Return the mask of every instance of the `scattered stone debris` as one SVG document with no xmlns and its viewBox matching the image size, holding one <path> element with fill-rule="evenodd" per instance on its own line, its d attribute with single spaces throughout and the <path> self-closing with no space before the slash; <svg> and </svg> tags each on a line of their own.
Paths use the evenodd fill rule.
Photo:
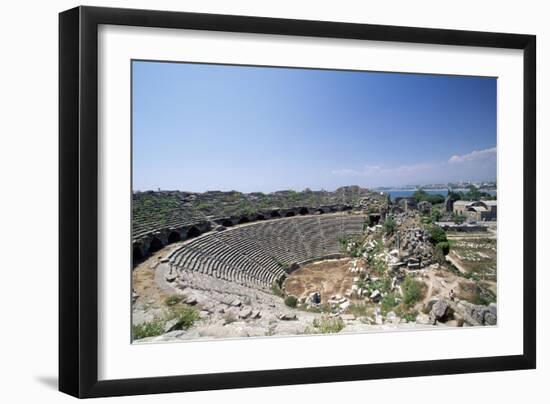
<svg viewBox="0 0 550 404">
<path fill-rule="evenodd" d="M 279 319 L 285 321 L 289 321 L 298 319 L 295 313 L 283 313 L 279 315 Z"/>
<path fill-rule="evenodd" d="M 233 299 L 235 300 L 232 300 L 229 304 L 232 306 L 236 307 L 240 307 L 242 304 L 241 300 L 237 299 Z"/>
<path fill-rule="evenodd" d="M 382 296 L 381 292 L 379 290 L 375 290 L 370 294 L 369 299 L 373 302 L 377 303 L 381 300 Z"/>
<path fill-rule="evenodd" d="M 249 307 L 242 307 L 239 313 L 239 318 L 244 319 L 246 319 L 251 316 L 252 312 L 252 309 Z"/>
</svg>

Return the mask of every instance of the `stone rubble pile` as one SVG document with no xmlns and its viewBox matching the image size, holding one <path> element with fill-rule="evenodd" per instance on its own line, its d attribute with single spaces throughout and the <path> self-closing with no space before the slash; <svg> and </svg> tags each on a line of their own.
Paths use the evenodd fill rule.
<svg viewBox="0 0 550 404">
<path fill-rule="evenodd" d="M 463 300 L 456 302 L 449 301 L 444 298 L 428 302 L 429 314 L 427 324 L 437 325 L 442 324 L 457 326 L 472 326 L 497 325 L 497 307 L 495 303 L 491 303 L 487 306 L 473 304 Z M 424 324 L 426 320 L 423 316 L 418 316 L 417 323 Z"/>
</svg>

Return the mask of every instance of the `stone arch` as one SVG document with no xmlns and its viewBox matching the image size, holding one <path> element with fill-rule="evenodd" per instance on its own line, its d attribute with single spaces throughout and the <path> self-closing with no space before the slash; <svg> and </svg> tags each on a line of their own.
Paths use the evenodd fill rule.
<svg viewBox="0 0 550 404">
<path fill-rule="evenodd" d="M 226 219 L 222 221 L 221 225 L 225 227 L 229 227 L 233 226 L 233 222 L 229 219 Z"/>
<path fill-rule="evenodd" d="M 239 224 L 249 223 L 250 221 L 246 216 L 242 216 L 238 221 L 238 225 Z"/>
<path fill-rule="evenodd" d="M 303 207 L 301 208 L 300 208 L 298 213 L 301 215 L 306 215 L 310 212 L 309 211 L 307 208 Z"/>
<path fill-rule="evenodd" d="M 295 216 L 295 212 L 291 211 L 290 211 L 286 213 L 285 216 L 286 217 L 293 217 Z"/>
<path fill-rule="evenodd" d="M 374 225 L 376 225 L 380 223 L 381 215 L 379 214 L 369 214 L 369 218 L 371 226 Z"/>
<path fill-rule="evenodd" d="M 271 212 L 271 217 L 274 218 L 280 218 L 281 216 L 281 214 L 277 211 L 275 210 Z"/>
<path fill-rule="evenodd" d="M 134 266 L 135 264 L 143 259 L 143 254 L 140 245 L 137 245 L 137 244 L 133 246 L 133 253 L 132 255 L 133 261 Z"/>
<path fill-rule="evenodd" d="M 148 253 L 153 253 L 159 250 L 163 247 L 163 243 L 162 242 L 159 238 L 155 237 L 154 236 L 151 240 L 148 251 L 150 252 Z"/>
<path fill-rule="evenodd" d="M 181 237 L 178 231 L 173 231 L 169 233 L 168 238 L 168 243 L 174 243 L 180 241 L 181 241 Z"/>
<path fill-rule="evenodd" d="M 192 226 L 192 227 L 188 229 L 187 234 L 187 239 L 198 237 L 201 233 L 201 232 L 196 226 Z"/>
</svg>

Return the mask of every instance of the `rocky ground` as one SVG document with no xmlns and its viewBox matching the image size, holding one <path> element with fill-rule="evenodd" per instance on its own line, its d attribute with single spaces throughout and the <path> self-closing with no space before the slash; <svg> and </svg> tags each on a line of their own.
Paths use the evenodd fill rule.
<svg viewBox="0 0 550 404">
<path fill-rule="evenodd" d="M 144 282 L 136 283 L 136 300 L 134 304 L 133 321 L 135 325 L 152 321 L 165 315 L 170 310 L 162 301 L 173 294 L 182 296 L 181 303 L 195 308 L 199 314 L 199 320 L 187 330 L 170 330 L 170 322 L 167 322 L 164 335 L 140 339 L 136 342 L 147 342 L 215 338 L 261 337 L 275 335 L 295 335 L 320 333 L 323 321 L 335 323 L 335 316 L 294 309 L 286 306 L 282 298 L 273 294 L 260 291 L 197 273 L 183 272 L 175 282 L 168 282 L 165 278 L 170 268 L 165 264 L 159 263 L 151 268 L 151 262 L 147 262 L 148 266 L 135 269 L 141 274 L 134 274 L 134 278 L 145 278 L 152 275 L 160 285 L 157 290 L 139 288 Z M 408 328 L 417 326 L 390 315 L 385 322 L 380 315 L 375 313 L 372 325 L 350 314 L 336 316 L 341 320 L 342 332 L 372 331 L 381 329 Z"/>
<path fill-rule="evenodd" d="M 168 267 L 155 256 L 141 265 L 134 273 L 135 286 L 133 322 L 136 326 L 159 321 L 162 327 L 160 334 L 134 340 L 139 343 L 202 339 L 256 337 L 331 333 L 370 332 L 389 330 L 466 326 L 496 323 L 496 306 L 479 306 L 457 299 L 453 302 L 448 298 L 451 288 L 456 288 L 460 280 L 457 276 L 429 267 L 417 274 L 428 286 L 425 298 L 416 305 L 415 318 L 406 318 L 391 310 L 384 310 L 382 305 L 373 301 L 363 307 L 353 299 L 340 295 L 333 295 L 319 305 L 308 305 L 303 298 L 299 299 L 300 310 L 286 306 L 283 298 L 271 293 L 264 292 L 196 273 L 184 272 L 175 280 Z M 179 306 L 190 307 L 198 316 L 191 327 L 177 327 L 177 321 L 169 316 L 172 309 Z M 176 295 L 178 303 L 174 306 L 168 305 L 166 301 Z M 358 313 L 351 309 L 355 306 L 363 309 Z M 330 307 L 323 312 L 317 312 L 324 306 Z"/>
</svg>

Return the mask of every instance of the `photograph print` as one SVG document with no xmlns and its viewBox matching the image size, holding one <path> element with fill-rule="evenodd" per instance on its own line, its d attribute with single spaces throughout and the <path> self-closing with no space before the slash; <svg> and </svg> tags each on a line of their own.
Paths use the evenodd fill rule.
<svg viewBox="0 0 550 404">
<path fill-rule="evenodd" d="M 135 344 L 222 339 L 450 329 L 497 326 L 497 78 L 484 77 L 132 60 L 132 340 Z"/>
</svg>

